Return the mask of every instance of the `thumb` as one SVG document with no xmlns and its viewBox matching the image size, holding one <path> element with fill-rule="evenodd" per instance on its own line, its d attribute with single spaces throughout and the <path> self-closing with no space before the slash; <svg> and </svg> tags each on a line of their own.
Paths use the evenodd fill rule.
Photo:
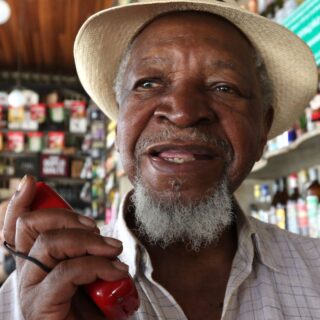
<svg viewBox="0 0 320 320">
<path fill-rule="evenodd" d="M 15 239 L 16 223 L 17 219 L 25 212 L 30 211 L 30 206 L 33 200 L 35 194 L 36 188 L 36 183 L 35 179 L 31 176 L 25 175 L 18 186 L 17 190 L 11 198 L 8 205 L 5 218 L 3 232 L 4 238 L 7 242 L 9 244 L 14 247 L 15 243 Z"/>
</svg>

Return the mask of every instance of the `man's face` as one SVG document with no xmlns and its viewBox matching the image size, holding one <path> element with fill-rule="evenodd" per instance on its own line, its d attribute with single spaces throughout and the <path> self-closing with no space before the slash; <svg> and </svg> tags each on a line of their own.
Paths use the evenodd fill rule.
<svg viewBox="0 0 320 320">
<path fill-rule="evenodd" d="M 124 168 L 133 183 L 138 175 L 144 186 L 153 193 L 155 197 L 164 197 L 178 191 L 181 203 L 200 200 L 208 191 L 214 189 L 226 176 L 231 193 L 235 190 L 251 170 L 253 164 L 261 155 L 266 139 L 268 129 L 264 121 L 261 96 L 253 50 L 247 39 L 232 25 L 220 18 L 206 14 L 186 12 L 167 15 L 157 19 L 147 26 L 139 35 L 134 42 L 128 65 L 125 71 L 121 92 L 117 141 Z"/>
</svg>

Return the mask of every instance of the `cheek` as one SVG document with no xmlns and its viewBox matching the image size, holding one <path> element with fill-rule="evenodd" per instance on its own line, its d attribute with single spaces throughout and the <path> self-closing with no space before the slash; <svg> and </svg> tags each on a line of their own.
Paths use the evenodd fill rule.
<svg viewBox="0 0 320 320">
<path fill-rule="evenodd" d="M 136 144 L 142 133 L 145 129 L 149 121 L 150 117 L 150 113 L 144 112 L 147 110 L 141 107 L 139 110 L 134 110 L 128 106 L 120 111 L 118 120 L 117 129 L 117 142 L 123 167 L 130 180 L 132 182 L 136 174 L 136 170 L 135 151 Z"/>
<path fill-rule="evenodd" d="M 240 119 L 235 119 L 231 122 L 227 122 L 230 124 L 226 128 L 226 132 L 227 136 L 233 147 L 234 155 L 234 160 L 229 168 L 228 173 L 229 179 L 234 191 L 238 186 L 245 178 L 250 172 L 255 162 L 256 157 L 259 149 L 260 133 L 259 128 L 256 124 L 258 120 L 246 119 Z"/>
</svg>

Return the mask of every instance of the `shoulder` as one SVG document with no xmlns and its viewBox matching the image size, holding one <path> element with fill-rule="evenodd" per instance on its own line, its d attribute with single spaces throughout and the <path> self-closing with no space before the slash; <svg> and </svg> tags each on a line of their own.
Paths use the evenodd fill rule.
<svg viewBox="0 0 320 320">
<path fill-rule="evenodd" d="M 261 241 L 267 249 L 265 250 L 268 252 L 274 257 L 283 268 L 292 268 L 293 265 L 298 265 L 303 269 L 318 273 L 316 274 L 319 279 L 320 269 L 320 238 L 312 238 L 303 236 L 289 232 L 271 224 L 264 223 L 253 218 L 249 218 L 252 223 L 255 227 L 257 233 Z"/>
</svg>

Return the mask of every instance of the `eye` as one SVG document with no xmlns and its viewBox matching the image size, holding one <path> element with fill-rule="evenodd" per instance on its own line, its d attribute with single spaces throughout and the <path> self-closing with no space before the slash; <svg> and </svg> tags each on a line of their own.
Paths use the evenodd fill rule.
<svg viewBox="0 0 320 320">
<path fill-rule="evenodd" d="M 216 92 L 230 94 L 237 94 L 238 92 L 233 88 L 229 85 L 223 84 L 219 85 L 214 86 L 214 89 Z"/>
<path fill-rule="evenodd" d="M 137 81 L 137 82 L 134 87 L 137 90 L 146 90 L 156 88 L 160 86 L 159 80 L 155 79 L 144 79 Z"/>
</svg>

